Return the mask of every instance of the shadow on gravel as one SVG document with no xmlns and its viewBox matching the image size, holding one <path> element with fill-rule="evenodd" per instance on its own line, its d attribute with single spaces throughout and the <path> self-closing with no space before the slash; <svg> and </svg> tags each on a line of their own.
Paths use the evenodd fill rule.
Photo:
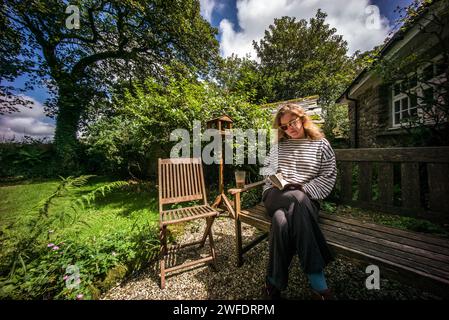
<svg viewBox="0 0 449 320">
<path fill-rule="evenodd" d="M 234 224 L 230 218 L 220 217 L 214 225 L 214 237 L 217 256 L 217 271 L 210 266 L 198 266 L 169 274 L 166 279 L 166 288 L 162 291 L 159 286 L 159 261 L 153 261 L 148 268 L 138 278 L 146 277 L 151 287 L 147 290 L 153 290 L 157 297 L 158 293 L 161 299 L 181 299 L 252 300 L 263 300 L 262 292 L 268 255 L 268 241 L 264 241 L 246 253 L 243 266 L 236 267 Z M 383 276 L 381 271 L 380 290 L 368 290 L 365 285 L 366 278 L 370 275 L 365 273 L 367 264 L 362 264 L 338 254 L 335 260 L 325 270 L 328 285 L 332 288 L 338 300 L 406 300 L 439 299 L 422 291 Z M 288 288 L 283 292 L 283 297 L 290 300 L 310 300 L 311 294 L 307 278 L 300 268 L 299 259 L 295 256 L 290 267 Z M 197 259 L 199 254 L 206 256 L 209 252 L 209 246 L 207 241 L 205 247 L 200 249 L 189 247 L 175 256 L 172 262 L 177 264 Z M 181 243 L 188 242 L 201 237 L 202 225 L 197 222 L 186 226 Z M 248 242 L 256 236 L 257 230 L 249 226 L 244 226 L 243 241 Z M 122 285 L 131 285 L 136 277 L 126 280 Z M 135 298 L 139 299 L 139 295 L 134 295 Z"/>
</svg>

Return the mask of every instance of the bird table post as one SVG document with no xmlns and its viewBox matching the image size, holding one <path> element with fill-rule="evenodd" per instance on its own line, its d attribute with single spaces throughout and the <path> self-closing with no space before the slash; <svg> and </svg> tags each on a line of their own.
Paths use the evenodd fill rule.
<svg viewBox="0 0 449 320">
<path fill-rule="evenodd" d="M 233 120 L 227 115 L 225 114 L 217 118 L 207 121 L 207 128 L 210 129 L 210 128 L 217 129 L 223 139 L 226 135 L 226 130 L 232 129 Z M 223 147 L 220 154 L 219 171 L 219 194 L 215 200 L 212 206 L 217 207 L 224 204 L 227 208 L 227 201 L 224 200 L 228 198 L 224 193 L 224 166 Z M 223 143 L 224 138 L 221 142 Z"/>
</svg>

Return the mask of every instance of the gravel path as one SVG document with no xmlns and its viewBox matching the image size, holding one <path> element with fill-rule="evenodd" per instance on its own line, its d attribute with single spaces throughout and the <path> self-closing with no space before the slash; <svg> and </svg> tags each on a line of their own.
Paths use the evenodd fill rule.
<svg viewBox="0 0 449 320">
<path fill-rule="evenodd" d="M 176 300 L 219 299 L 228 300 L 241 299 L 245 300 L 262 299 L 262 288 L 264 283 L 265 267 L 267 262 L 268 242 L 264 241 L 248 252 L 245 256 L 245 264 L 238 269 L 235 265 L 234 223 L 232 219 L 222 216 L 215 220 L 213 229 L 217 258 L 217 272 L 208 266 L 199 266 L 169 275 L 166 279 L 166 287 L 163 291 L 159 287 L 159 263 L 154 261 L 148 268 L 132 275 L 103 295 L 101 299 L 138 300 L 148 299 L 157 300 Z M 392 280 L 381 278 L 381 290 L 368 290 L 365 286 L 365 280 L 368 275 L 365 271 L 366 265 L 357 264 L 343 257 L 339 257 L 327 267 L 325 271 L 329 285 L 334 291 L 338 299 L 343 300 L 351 299 L 379 300 L 430 299 L 436 298 L 424 292 L 412 288 Z M 283 296 L 288 299 L 299 300 L 309 299 L 310 295 L 309 285 L 305 276 L 300 269 L 298 258 L 294 257 L 290 270 L 289 279 L 289 285 Z M 197 221 L 188 224 L 178 242 L 183 243 L 201 239 L 204 222 Z M 200 254 L 207 255 L 209 248 L 207 244 L 203 249 L 198 250 L 191 247 L 177 257 L 177 263 L 188 261 L 191 257 Z M 243 242 L 256 237 L 258 231 L 254 228 L 243 224 Z"/>
</svg>

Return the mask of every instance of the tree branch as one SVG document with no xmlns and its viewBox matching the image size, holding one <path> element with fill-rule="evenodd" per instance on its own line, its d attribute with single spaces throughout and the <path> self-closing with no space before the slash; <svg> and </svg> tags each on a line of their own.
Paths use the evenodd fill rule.
<svg viewBox="0 0 449 320">
<path fill-rule="evenodd" d="M 75 64 L 71 71 L 71 75 L 77 78 L 81 77 L 84 73 L 85 70 L 88 66 L 100 61 L 113 58 L 119 58 L 127 60 L 133 58 L 136 54 L 145 52 L 149 49 L 145 47 L 146 48 L 135 48 L 130 51 L 119 50 L 113 51 L 108 51 L 97 53 L 81 59 L 78 63 Z"/>
</svg>

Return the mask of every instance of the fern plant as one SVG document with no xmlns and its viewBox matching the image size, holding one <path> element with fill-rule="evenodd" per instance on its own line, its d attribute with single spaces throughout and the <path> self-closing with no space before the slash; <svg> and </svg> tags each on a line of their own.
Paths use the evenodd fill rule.
<svg viewBox="0 0 449 320">
<path fill-rule="evenodd" d="M 42 243 L 42 235 L 46 235 L 48 240 L 49 235 L 48 230 L 52 228 L 55 229 L 59 227 L 64 228 L 69 224 L 81 223 L 89 226 L 86 222 L 79 220 L 79 213 L 85 209 L 85 205 L 90 203 L 95 200 L 98 195 L 105 196 L 107 192 L 124 187 L 129 183 L 125 181 L 116 181 L 103 185 L 84 195 L 73 200 L 70 205 L 62 210 L 57 211 L 50 214 L 50 208 L 56 199 L 67 195 L 86 184 L 94 175 L 84 175 L 77 177 L 70 176 L 66 178 L 60 177 L 61 181 L 54 191 L 48 196 L 40 201 L 29 213 L 16 221 L 5 228 L 0 241 L 5 247 L 14 248 L 2 254 L 3 267 L 2 265 L 0 271 L 9 270 L 8 278 L 12 277 L 16 271 L 17 267 L 21 266 L 26 275 L 28 262 L 38 257 L 36 248 Z"/>
</svg>

